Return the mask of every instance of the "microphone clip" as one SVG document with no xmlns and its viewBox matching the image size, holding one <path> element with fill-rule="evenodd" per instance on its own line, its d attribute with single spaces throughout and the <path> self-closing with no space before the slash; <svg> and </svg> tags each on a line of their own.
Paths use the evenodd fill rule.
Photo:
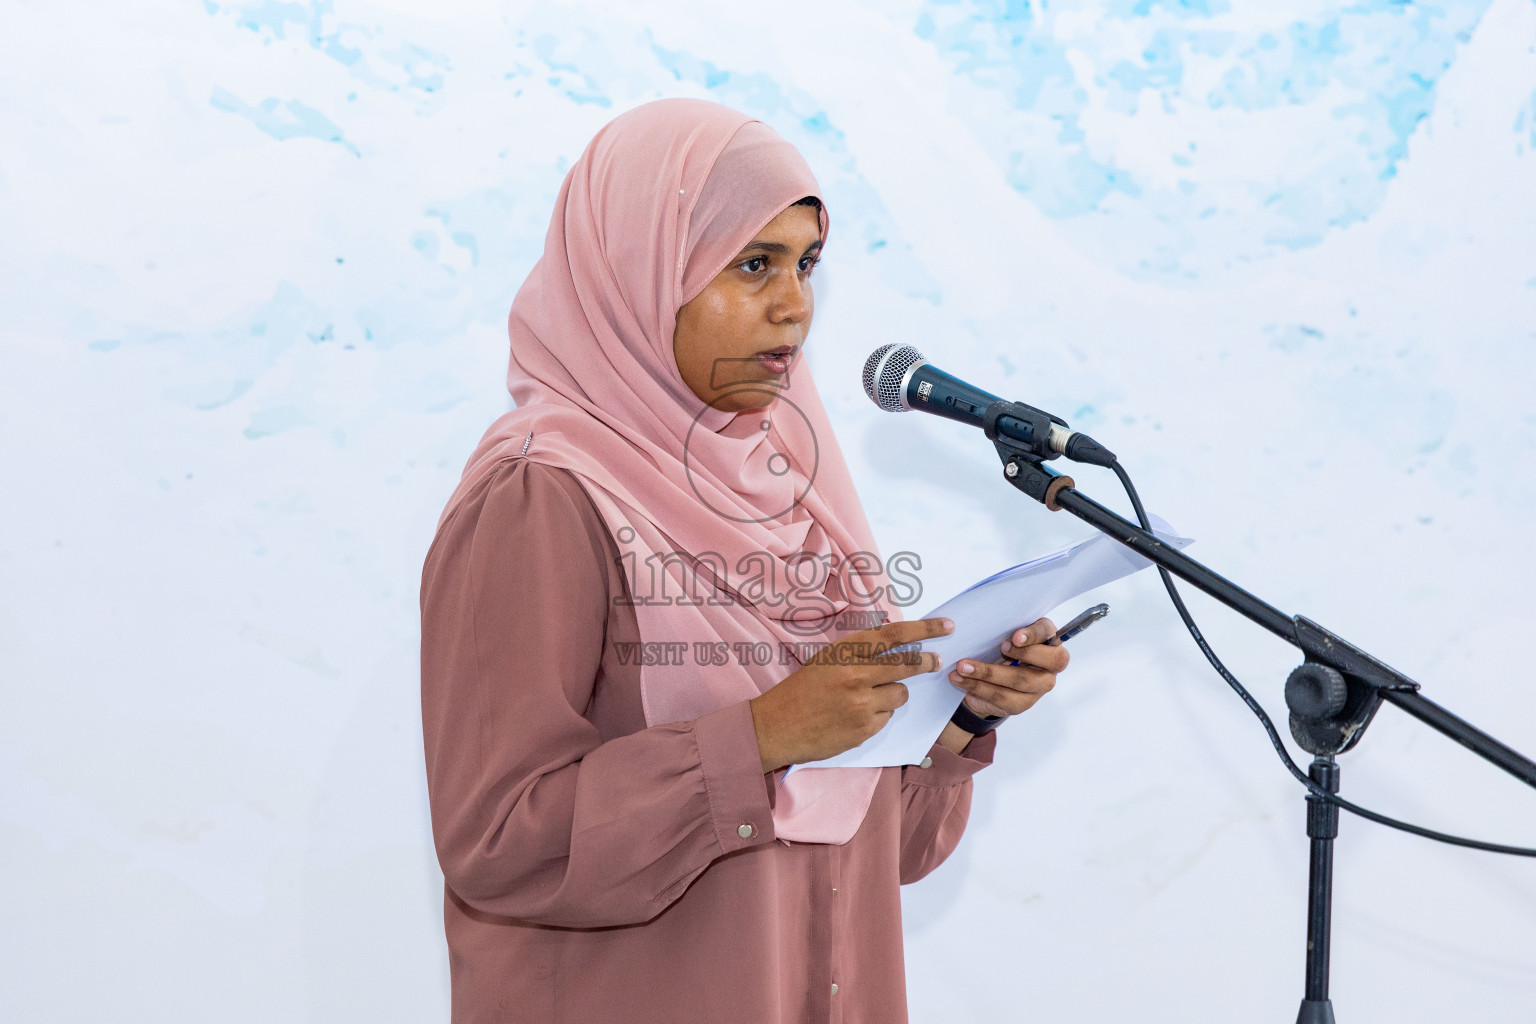
<svg viewBox="0 0 1536 1024">
<path fill-rule="evenodd" d="M 1059 418 L 1027 404 L 999 399 L 983 409 L 982 424 L 985 434 L 1002 451 L 1005 445 L 1007 450 L 1039 460 L 1056 459 L 1061 453 L 1050 446 L 1053 425 L 1066 429 L 1067 423 Z"/>
<path fill-rule="evenodd" d="M 1072 478 L 1056 472 L 1043 463 L 1061 455 L 1050 446 L 1052 424 L 1067 427 L 1059 418 L 1022 403 L 999 400 L 988 406 L 983 413 L 983 430 L 993 443 L 1004 466 L 1004 477 L 1013 486 L 1053 511 L 1062 509 L 1055 499 L 1062 488 L 1074 486 Z"/>
</svg>

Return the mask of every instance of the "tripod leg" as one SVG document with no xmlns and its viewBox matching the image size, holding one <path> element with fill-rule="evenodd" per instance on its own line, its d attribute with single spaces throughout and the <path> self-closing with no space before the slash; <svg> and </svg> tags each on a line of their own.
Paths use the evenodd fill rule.
<svg viewBox="0 0 1536 1024">
<path fill-rule="evenodd" d="M 1307 797 L 1307 833 L 1311 841 L 1309 879 L 1308 924 L 1308 946 L 1306 966 L 1306 993 L 1297 1017 L 1297 1024 L 1334 1024 L 1335 1020 L 1328 992 L 1329 976 L 1333 842 L 1338 832 L 1338 808 L 1309 793 Z M 1337 793 L 1339 789 L 1339 768 L 1331 756 L 1318 756 L 1310 764 L 1309 775 L 1325 792 Z"/>
</svg>

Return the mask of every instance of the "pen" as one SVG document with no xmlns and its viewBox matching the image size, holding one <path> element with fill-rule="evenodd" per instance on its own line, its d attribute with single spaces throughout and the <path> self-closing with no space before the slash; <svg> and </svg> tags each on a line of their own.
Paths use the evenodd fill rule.
<svg viewBox="0 0 1536 1024">
<path fill-rule="evenodd" d="M 1094 623 L 1108 614 L 1109 606 L 1103 602 L 1087 609 L 1075 617 L 1044 642 L 1048 645 L 1060 646 L 1086 629 Z M 1004 662 L 1016 667 L 1020 663 L 1013 659 L 1004 658 L 999 661 Z"/>
</svg>

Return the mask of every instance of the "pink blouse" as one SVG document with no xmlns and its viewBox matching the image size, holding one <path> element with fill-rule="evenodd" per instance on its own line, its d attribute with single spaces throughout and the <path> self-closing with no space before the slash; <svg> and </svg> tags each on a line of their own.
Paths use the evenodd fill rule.
<svg viewBox="0 0 1536 1024">
<path fill-rule="evenodd" d="M 515 458 L 486 479 L 440 529 L 425 561 L 422 591 L 422 708 L 433 833 L 444 879 L 454 1023 L 524 1021 L 546 1024 L 782 1024 L 806 1022 L 897 1024 L 906 1020 L 899 885 L 922 878 L 952 852 L 967 822 L 973 773 L 991 762 L 995 733 L 976 738 L 961 757 L 935 743 L 927 767 L 885 768 L 866 817 L 853 839 L 841 846 L 777 841 L 771 825 L 776 776 L 763 774 L 748 702 L 735 703 L 690 721 L 646 727 L 633 645 L 639 638 L 633 608 L 609 598 L 627 592 L 616 544 L 577 478 L 565 471 Z"/>
</svg>

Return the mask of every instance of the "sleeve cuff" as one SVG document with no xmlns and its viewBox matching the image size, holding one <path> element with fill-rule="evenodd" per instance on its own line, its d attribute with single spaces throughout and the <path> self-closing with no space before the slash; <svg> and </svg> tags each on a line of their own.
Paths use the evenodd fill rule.
<svg viewBox="0 0 1536 1024">
<path fill-rule="evenodd" d="M 694 732 L 716 835 L 722 854 L 768 842 L 774 838 L 773 817 L 749 702 L 742 701 L 706 714 L 694 720 Z"/>
<path fill-rule="evenodd" d="M 958 785 L 992 763 L 997 739 L 996 730 L 974 737 L 960 755 L 935 742 L 927 753 L 931 762 L 928 768 L 912 765 L 903 767 L 902 783 L 933 787 L 942 787 Z"/>
</svg>

